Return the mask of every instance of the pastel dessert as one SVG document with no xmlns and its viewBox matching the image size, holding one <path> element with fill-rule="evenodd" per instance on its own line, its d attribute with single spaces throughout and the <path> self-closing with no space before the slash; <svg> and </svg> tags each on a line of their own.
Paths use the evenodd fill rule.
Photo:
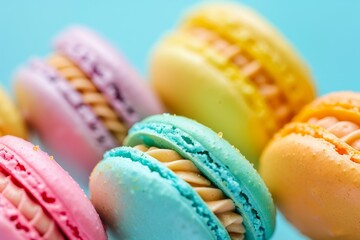
<svg viewBox="0 0 360 240">
<path fill-rule="evenodd" d="M 105 153 L 104 158 L 95 168 L 91 174 L 89 187 L 91 195 L 91 200 L 101 217 L 108 226 L 115 239 L 222 239 L 269 239 L 274 231 L 275 223 L 275 210 L 271 196 L 259 175 L 249 162 L 232 146 L 219 135 L 208 128 L 192 120 L 182 117 L 166 114 L 149 117 L 133 126 L 125 140 L 126 147 L 119 147 Z"/>
<path fill-rule="evenodd" d="M 100 240 L 106 239 L 106 235 L 99 217 L 91 203 L 75 181 L 48 155 L 40 150 L 39 147 L 19 138 L 11 136 L 5 136 L 0 138 L 0 233 L 1 239 L 8 240 L 55 240 L 66 239 L 73 240 L 77 239 Z"/>
<path fill-rule="evenodd" d="M 99 161 L 106 150 L 121 145 L 129 127 L 137 121 L 148 115 L 163 112 L 163 108 L 157 98 L 118 52 L 106 42 L 90 30 L 83 27 L 71 27 L 56 38 L 54 46 L 54 53 L 45 60 L 34 59 L 21 69 L 16 76 L 14 87 L 18 101 L 23 113 L 30 124 L 35 128 L 45 146 L 55 155 L 62 159 L 67 159 L 72 168 L 79 168 L 87 172 L 86 179 L 95 165 Z"/>
<path fill-rule="evenodd" d="M 277 205 L 288 220 L 292 223 L 303 233 L 313 239 L 360 239 L 360 228 L 359 219 L 360 205 L 358 201 L 360 194 L 360 94 L 352 92 L 339 92 L 327 95 L 315 101 L 303 109 L 293 122 L 283 128 L 274 138 L 266 148 L 261 158 L 260 173 L 272 194 Z"/>
<path fill-rule="evenodd" d="M 0 136 L 7 135 L 11 135 L 20 137 L 26 139 L 28 134 L 27 131 L 25 124 L 18 110 L 9 97 L 0 86 Z"/>
<path fill-rule="evenodd" d="M 259 156 L 261 151 L 270 138 L 279 128 L 290 120 L 303 106 L 315 98 L 314 83 L 307 67 L 293 49 L 277 31 L 253 11 L 243 6 L 232 3 L 214 3 L 203 5 L 190 12 L 175 31 L 158 44 L 153 53 L 150 64 L 151 80 L 152 85 L 170 112 L 192 118 L 216 131 L 224 132 L 224 138 L 236 147 L 251 161 L 257 166 Z"/>
</svg>

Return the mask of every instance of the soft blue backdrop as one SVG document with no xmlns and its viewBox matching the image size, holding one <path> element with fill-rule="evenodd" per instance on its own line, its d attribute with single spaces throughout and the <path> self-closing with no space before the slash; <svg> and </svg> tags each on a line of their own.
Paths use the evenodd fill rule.
<svg viewBox="0 0 360 240">
<path fill-rule="evenodd" d="M 22 1 L 18 0 L 8 1 L 2 0 L 0 10 L 0 83 L 11 91 L 11 76 L 16 68 L 32 56 L 45 56 L 50 52 L 51 40 L 55 34 L 67 26 L 76 23 L 87 25 L 101 33 L 118 46 L 141 73 L 146 77 L 149 55 L 152 48 L 159 38 L 175 25 L 184 11 L 196 2 L 192 0 L 172 1 L 168 0 L 136 1 L 72 1 L 68 0 L 54 1 Z M 338 90 L 349 90 L 360 91 L 360 86 L 358 73 L 360 53 L 360 33 L 359 20 L 360 1 L 355 0 L 339 1 L 332 0 L 304 1 L 292 1 L 280 0 L 266 1 L 255 0 L 243 2 L 254 8 L 275 25 L 290 40 L 310 66 L 317 82 L 318 89 L 320 94 Z M 303 239 L 280 219 L 274 239 Z"/>
</svg>

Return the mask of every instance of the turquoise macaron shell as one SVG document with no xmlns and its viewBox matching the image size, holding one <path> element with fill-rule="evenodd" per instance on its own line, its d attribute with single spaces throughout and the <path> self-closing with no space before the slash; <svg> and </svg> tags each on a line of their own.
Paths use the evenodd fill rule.
<svg viewBox="0 0 360 240">
<path fill-rule="evenodd" d="M 135 149 L 127 147 L 121 147 L 110 151 L 106 154 L 106 158 L 96 166 L 91 176 L 90 187 L 92 201 L 102 218 L 109 227 L 108 231 L 111 239 L 127 239 L 131 240 L 144 239 L 162 240 L 169 239 L 177 240 L 190 239 L 200 240 L 209 239 L 215 239 L 213 234 L 206 223 L 211 220 L 205 216 L 211 215 L 206 206 L 202 206 L 200 197 L 196 196 L 191 188 L 181 180 L 177 178 L 175 174 L 151 157 Z M 219 239 L 228 239 L 225 232 L 223 232 Z M 194 212 L 194 207 L 199 214 L 204 218 L 199 218 Z M 98 191 L 93 191 L 95 187 Z M 213 223 L 215 227 L 217 223 Z"/>
<path fill-rule="evenodd" d="M 166 114 L 149 117 L 133 126 L 124 142 L 128 146 L 134 146 L 140 144 L 172 149 L 176 151 L 185 158 L 189 159 L 199 168 L 201 172 L 228 196 L 235 204 L 237 211 L 241 213 L 246 230 L 245 239 L 269 239 L 273 233 L 275 226 L 275 208 L 271 196 L 262 179 L 250 163 L 230 144 L 208 128 L 194 121 L 187 118 Z M 206 206 L 205 202 L 202 203 Z"/>
</svg>

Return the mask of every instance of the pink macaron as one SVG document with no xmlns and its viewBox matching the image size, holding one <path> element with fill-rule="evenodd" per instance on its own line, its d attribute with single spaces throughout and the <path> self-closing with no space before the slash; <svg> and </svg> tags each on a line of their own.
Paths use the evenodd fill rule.
<svg viewBox="0 0 360 240">
<path fill-rule="evenodd" d="M 109 149 L 121 145 L 129 127 L 146 116 L 164 112 L 163 107 L 151 90 L 128 63 L 124 59 L 120 53 L 94 32 L 84 27 L 71 27 L 62 33 L 55 39 L 54 48 L 55 53 L 46 59 L 33 59 L 16 73 L 15 86 L 15 92 L 21 109 L 27 120 L 39 135 L 42 141 L 52 154 L 61 159 L 66 169 L 80 169 L 86 178 L 97 162 L 101 159 L 104 152 Z"/>
<path fill-rule="evenodd" d="M 93 239 L 99 240 L 106 239 L 106 235 L 99 217 L 91 203 L 75 181 L 58 165 L 54 159 L 39 149 L 39 147 L 19 138 L 11 136 L 0 137 L 0 235 L 1 239 L 21 240 L 26 239 L 38 240 L 47 239 Z"/>
</svg>

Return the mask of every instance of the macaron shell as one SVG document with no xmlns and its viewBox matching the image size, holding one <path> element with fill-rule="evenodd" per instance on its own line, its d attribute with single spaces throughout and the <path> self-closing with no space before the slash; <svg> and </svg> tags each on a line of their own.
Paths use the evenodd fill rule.
<svg viewBox="0 0 360 240">
<path fill-rule="evenodd" d="M 109 225 L 112 230 L 116 229 L 116 237 L 124 239 L 187 239 L 215 239 L 206 225 L 195 213 L 190 201 L 180 195 L 178 191 L 165 180 L 157 172 L 151 172 L 147 167 L 142 165 L 138 162 L 133 162 L 129 159 L 118 157 L 108 158 L 97 165 L 90 178 L 90 184 L 91 200 L 95 207 L 100 210 L 101 217 Z"/>
<path fill-rule="evenodd" d="M 335 146 L 320 138 L 315 138 L 311 136 L 293 133 L 286 136 L 277 138 L 266 148 L 261 158 L 260 173 L 272 194 L 277 205 L 287 219 L 291 222 L 303 233 L 313 239 L 360 239 L 360 226 L 358 223 L 358 213 L 360 209 L 358 202 L 360 195 L 360 181 L 359 168 L 358 164 L 352 161 L 349 156 L 345 154 L 341 155 L 337 152 Z"/>
<path fill-rule="evenodd" d="M 251 45 L 257 45 L 257 51 L 252 52 L 256 58 L 274 77 L 274 79 L 283 90 L 288 99 L 291 99 L 290 103 L 294 109 L 300 110 L 303 105 L 314 99 L 316 92 L 313 81 L 308 68 L 299 56 L 281 34 L 270 25 L 267 20 L 248 7 L 239 4 L 231 3 L 213 3 L 211 4 L 204 4 L 190 12 L 183 22 L 183 27 L 202 25 L 206 26 L 210 29 L 216 29 L 221 32 L 230 37 L 241 39 L 244 47 L 250 50 Z"/>
<path fill-rule="evenodd" d="M 79 26 L 75 26 L 66 30 L 56 38 L 54 45 L 55 50 L 63 54 L 79 65 L 84 72 L 90 77 L 94 75 L 94 65 L 88 63 L 97 63 L 97 69 L 103 71 L 104 79 L 94 78 L 92 79 L 113 107 L 118 111 L 120 115 L 125 121 L 130 126 L 137 121 L 147 116 L 164 112 L 163 107 L 158 99 L 131 66 L 127 63 L 122 55 L 94 32 L 84 27 Z M 114 91 L 104 91 L 107 87 L 111 87 L 111 85 L 115 85 L 123 97 L 124 101 L 122 104 L 129 104 L 136 112 L 130 116 L 126 110 L 127 106 L 124 106 L 114 100 Z M 87 53 L 90 60 L 86 61 L 79 53 L 81 51 Z"/>
<path fill-rule="evenodd" d="M 2 168 L 5 168 L 7 172 L 31 192 L 31 193 L 48 212 L 56 222 L 62 226 L 62 231 L 70 238 L 77 239 L 78 236 L 88 239 L 106 239 L 105 233 L 98 215 L 85 194 L 74 180 L 53 160 L 45 153 L 30 143 L 15 137 L 10 136 L 0 137 L 0 149 L 5 149 L 1 154 L 3 157 L 0 163 Z M 5 152 L 8 148 L 14 155 Z"/>
<path fill-rule="evenodd" d="M 25 124 L 18 110 L 3 90 L 4 89 L 0 88 L 0 135 L 6 135 L 8 134 L 16 136 L 27 139 L 27 132 Z"/>
<path fill-rule="evenodd" d="M 151 64 L 151 73 L 152 79 L 151 83 L 162 99 L 169 111 L 173 113 L 194 119 L 216 131 L 223 133 L 223 137 L 231 143 L 243 153 L 247 159 L 257 165 L 260 152 L 270 137 L 268 130 L 264 125 L 264 121 L 270 125 L 275 125 L 274 120 L 271 116 L 263 119 L 259 119 L 257 112 L 253 110 L 255 105 L 255 109 L 262 109 L 261 112 L 266 114 L 267 108 L 261 107 L 263 99 L 259 98 L 255 98 L 253 92 L 246 92 L 246 89 L 234 82 L 230 82 L 223 73 L 219 71 L 207 63 L 206 59 L 186 49 L 171 43 L 165 43 L 158 46 L 155 50 Z"/>
<path fill-rule="evenodd" d="M 6 240 L 22 240 L 26 239 L 39 240 L 43 239 L 39 235 L 37 231 L 29 224 L 25 217 L 20 214 L 18 209 L 17 209 L 5 198 L 0 194 L 0 227 L 1 239 Z"/>
<path fill-rule="evenodd" d="M 208 128 L 196 122 L 186 118 L 164 114 L 149 117 L 136 124 L 130 129 L 128 137 L 124 141 L 124 145 L 133 146 L 139 144 L 162 147 L 176 150 L 182 156 L 192 161 L 208 179 L 209 179 L 227 195 L 233 199 L 244 219 L 244 224 L 247 229 L 246 238 L 251 239 L 259 233 L 256 229 L 263 228 L 265 239 L 271 236 L 275 226 L 275 209 L 270 195 L 262 180 L 250 163 L 229 144 Z M 255 220 L 254 211 L 257 215 Z M 217 166 L 216 170 L 213 166 Z"/>
<path fill-rule="evenodd" d="M 17 74 L 14 85 L 16 95 L 23 114 L 32 127 L 34 127 L 45 145 L 53 154 L 71 167 L 67 169 L 83 175 L 86 179 L 95 165 L 101 159 L 102 155 L 106 150 L 116 146 L 115 140 L 105 128 L 102 123 L 97 120 L 94 114 L 86 117 L 97 122 L 97 133 L 103 136 L 107 136 L 106 138 L 109 143 L 109 147 L 103 147 L 96 141 L 94 133 L 80 116 L 80 112 L 70 105 L 65 98 L 49 79 L 48 79 L 37 70 L 35 70 L 30 66 L 22 68 Z M 44 63 L 35 60 L 30 64 L 35 64 L 48 71 L 55 71 Z M 75 98 L 80 98 L 82 97 L 68 85 L 68 96 Z M 65 80 L 61 80 L 63 85 L 69 84 Z M 90 107 L 88 112 L 92 114 Z"/>
<path fill-rule="evenodd" d="M 305 107 L 293 120 L 299 122 L 304 122 L 308 120 L 313 117 L 319 118 L 329 116 L 333 116 L 341 120 L 352 121 L 360 125 L 360 95 L 359 93 L 347 91 L 348 92 L 337 92 L 331 93 L 317 99 L 310 104 Z"/>
</svg>

